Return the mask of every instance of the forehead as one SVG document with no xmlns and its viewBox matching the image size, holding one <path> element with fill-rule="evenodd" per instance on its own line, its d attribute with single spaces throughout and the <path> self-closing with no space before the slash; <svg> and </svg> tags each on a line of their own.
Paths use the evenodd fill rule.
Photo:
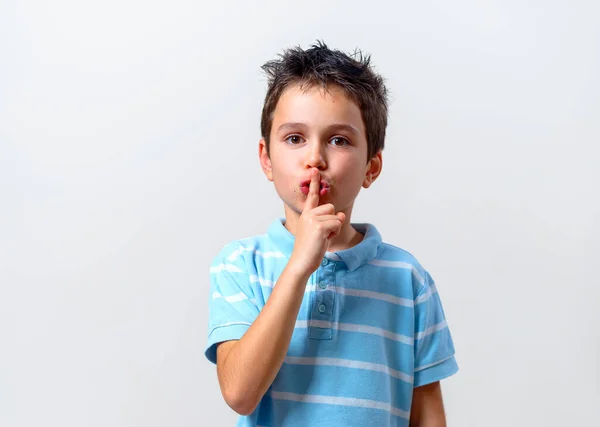
<svg viewBox="0 0 600 427">
<path fill-rule="evenodd" d="M 326 127 L 332 123 L 349 125 L 355 128 L 364 136 L 365 130 L 361 112 L 357 104 L 347 97 L 343 90 L 337 86 L 331 86 L 326 89 L 317 86 L 307 87 L 301 87 L 297 83 L 287 88 L 280 97 L 274 112 L 272 129 L 276 130 L 280 124 L 289 122 L 302 123 L 314 128 Z"/>
</svg>

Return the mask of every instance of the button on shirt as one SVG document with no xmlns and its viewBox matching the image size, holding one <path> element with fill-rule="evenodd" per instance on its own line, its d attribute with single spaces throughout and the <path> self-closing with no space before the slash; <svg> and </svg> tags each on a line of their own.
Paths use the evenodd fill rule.
<svg viewBox="0 0 600 427">
<path fill-rule="evenodd" d="M 382 241 L 380 234 L 372 224 L 351 224 L 364 237 L 357 246 L 337 252 L 327 252 L 319 267 L 309 278 L 285 360 L 271 386 L 253 413 L 239 418 L 237 426 L 302 427 L 316 425 L 335 426 L 408 426 L 413 388 L 440 380 L 457 372 L 453 343 L 435 284 L 431 276 L 410 253 Z M 233 242 L 225 246 L 214 260 L 210 269 L 211 287 L 208 341 L 204 355 L 216 364 L 216 346 L 221 342 L 240 339 L 255 320 L 268 299 L 292 252 L 295 238 L 285 227 L 283 219 L 276 219 L 265 234 Z"/>
</svg>

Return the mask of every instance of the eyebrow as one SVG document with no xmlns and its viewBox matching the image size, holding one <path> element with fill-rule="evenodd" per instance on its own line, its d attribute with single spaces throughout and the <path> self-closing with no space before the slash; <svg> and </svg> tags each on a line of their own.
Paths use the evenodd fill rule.
<svg viewBox="0 0 600 427">
<path fill-rule="evenodd" d="M 339 123 L 335 123 L 326 127 L 326 130 L 331 131 L 346 131 L 356 135 L 360 135 L 360 132 L 353 126 L 349 124 Z M 285 131 L 290 130 L 297 128 L 301 128 L 305 129 L 309 127 L 305 124 L 300 122 L 290 122 L 282 124 L 278 127 L 277 132 L 278 133 Z"/>
</svg>

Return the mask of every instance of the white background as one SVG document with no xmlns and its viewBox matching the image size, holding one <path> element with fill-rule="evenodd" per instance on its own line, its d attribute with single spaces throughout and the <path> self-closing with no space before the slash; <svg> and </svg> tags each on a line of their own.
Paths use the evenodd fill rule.
<svg viewBox="0 0 600 427">
<path fill-rule="evenodd" d="M 600 3 L 593 1 L 373 1 L 233 2 L 112 0 L 102 2 L 1 0 L 0 13 L 0 425 L 4 427 L 39 426 L 234 426 L 236 417 L 221 399 L 214 367 L 203 356 L 207 332 L 209 263 L 226 242 L 262 232 L 284 210 L 272 186 L 261 173 L 257 157 L 260 111 L 267 84 L 259 66 L 289 47 L 323 40 L 332 48 L 370 53 L 377 71 L 385 76 L 392 95 L 383 173 L 374 187 L 360 194 L 352 221 L 376 223 L 386 241 L 410 250 L 436 279 L 456 345 L 460 372 L 443 383 L 449 427 L 600 426 L 600 331 L 598 266 L 600 259 Z"/>
</svg>

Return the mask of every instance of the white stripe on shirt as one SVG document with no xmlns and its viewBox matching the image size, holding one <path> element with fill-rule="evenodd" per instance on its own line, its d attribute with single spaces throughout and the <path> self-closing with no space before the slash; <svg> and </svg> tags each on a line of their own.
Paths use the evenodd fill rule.
<svg viewBox="0 0 600 427">
<path fill-rule="evenodd" d="M 437 287 L 436 289 L 435 285 L 430 285 L 426 292 L 416 298 L 414 301 L 415 304 L 419 304 L 424 302 L 428 300 L 431 296 L 437 292 Z"/>
<path fill-rule="evenodd" d="M 263 258 L 285 258 L 285 256 L 282 252 L 278 251 L 274 251 L 264 252 L 261 251 L 255 247 L 250 247 L 242 246 L 230 254 L 227 258 L 228 261 L 231 262 L 235 261 L 242 253 L 247 252 L 252 252 L 259 256 Z"/>
<path fill-rule="evenodd" d="M 419 332 L 415 335 L 415 340 L 418 340 L 423 338 L 434 333 L 444 329 L 448 327 L 447 322 L 448 321 L 444 320 L 443 321 L 428 328 L 423 331 Z"/>
<path fill-rule="evenodd" d="M 243 273 L 243 271 L 238 267 L 232 264 L 225 264 L 223 263 L 218 265 L 210 267 L 210 273 L 219 273 L 225 270 L 226 271 L 230 272 Z"/>
<path fill-rule="evenodd" d="M 409 383 L 413 384 L 413 377 L 402 372 L 393 369 L 385 365 L 381 364 L 346 359 L 325 357 L 295 357 L 287 356 L 284 361 L 286 364 L 324 366 L 337 366 L 381 372 Z"/>
<path fill-rule="evenodd" d="M 295 325 L 296 328 L 303 329 L 310 327 L 331 328 L 344 331 L 353 332 L 364 333 L 381 336 L 392 340 L 404 343 L 404 344 L 413 345 L 414 338 L 402 335 L 383 329 L 367 325 L 340 323 L 316 320 L 304 320 L 302 321 L 297 321 Z"/>
<path fill-rule="evenodd" d="M 408 419 L 409 419 L 409 412 L 407 412 L 392 406 L 388 403 L 367 399 L 354 398 L 305 394 L 300 394 L 287 392 L 271 391 L 270 395 L 273 399 L 294 401 L 308 403 L 315 403 L 369 408 L 387 411 L 393 415 Z"/>
</svg>

